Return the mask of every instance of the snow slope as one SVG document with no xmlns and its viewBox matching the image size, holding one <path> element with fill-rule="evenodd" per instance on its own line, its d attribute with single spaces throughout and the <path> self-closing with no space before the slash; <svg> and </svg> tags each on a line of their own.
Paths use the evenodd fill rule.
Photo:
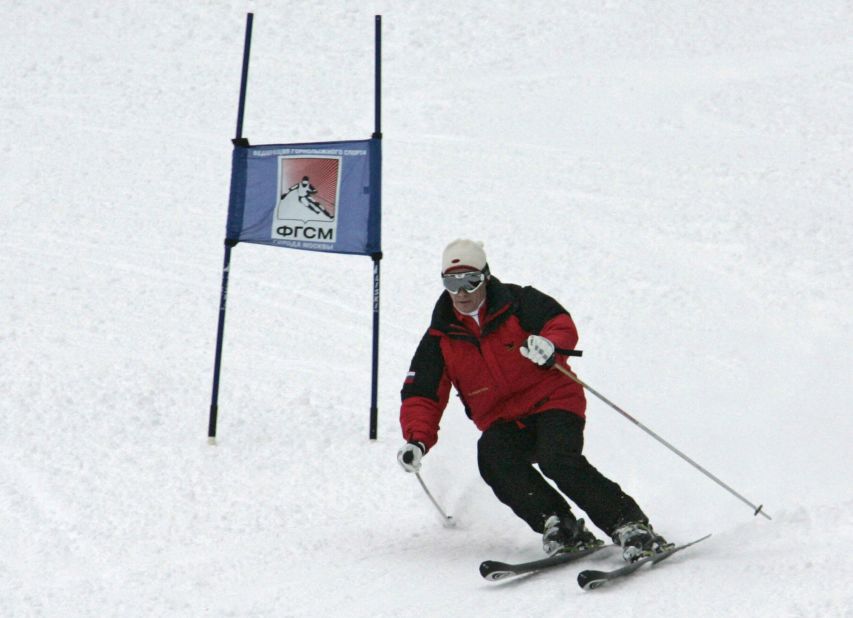
<svg viewBox="0 0 853 618">
<path fill-rule="evenodd" d="M 149 2 L 5 1 L 0 22 L 0 224 L 3 230 L 0 310 L 0 615 L 5 616 L 753 616 L 853 616 L 851 441 L 853 238 L 853 10 L 849 2 L 447 2 Z M 540 540 L 492 496 L 475 471 L 476 430 L 454 402 L 445 413 L 439 445 L 426 457 L 422 477 L 459 526 L 444 530 L 417 482 L 396 466 L 398 389 L 436 297 L 440 250 L 457 236 L 484 239 L 493 271 L 503 280 L 534 284 L 564 302 L 578 324 L 585 356 L 572 364 L 584 379 L 771 514 L 765 521 L 597 400 L 590 401 L 586 454 L 639 500 L 659 530 L 678 541 L 713 532 L 711 540 L 618 587 L 587 594 L 574 585 L 574 567 L 495 586 L 478 577 L 480 560 L 538 558 Z M 225 218 L 245 16 L 256 14 L 245 135 L 257 143 L 364 138 L 372 132 L 373 15 L 384 15 L 384 199 L 379 440 L 367 440 L 372 291 L 370 259 L 238 245 L 233 254 L 220 403 L 219 444 L 206 443 Z M 607 555 L 587 562 L 604 567 L 619 561 Z"/>
</svg>

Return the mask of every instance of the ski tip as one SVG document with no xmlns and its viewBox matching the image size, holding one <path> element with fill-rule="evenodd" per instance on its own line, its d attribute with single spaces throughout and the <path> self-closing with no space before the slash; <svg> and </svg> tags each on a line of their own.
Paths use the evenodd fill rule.
<svg viewBox="0 0 853 618">
<path fill-rule="evenodd" d="M 490 581 L 496 581 L 512 575 L 512 573 L 507 570 L 507 566 L 503 563 L 495 561 L 487 560 L 480 564 L 479 570 L 482 577 Z"/>
<path fill-rule="evenodd" d="M 494 571 L 499 568 L 498 563 L 488 560 L 481 563 L 479 567 L 479 570 L 482 577 L 489 579 L 490 574 Z"/>
<path fill-rule="evenodd" d="M 585 590 L 593 590 L 603 585 L 606 581 L 605 573 L 594 570 L 584 570 L 579 573 L 577 577 L 578 585 Z"/>
</svg>

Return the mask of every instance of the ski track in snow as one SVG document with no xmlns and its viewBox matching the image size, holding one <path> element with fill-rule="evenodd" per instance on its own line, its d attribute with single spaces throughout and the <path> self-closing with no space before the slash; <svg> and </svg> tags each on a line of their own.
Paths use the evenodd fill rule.
<svg viewBox="0 0 853 618">
<path fill-rule="evenodd" d="M 297 12 L 272 2 L 49 2 L 10 3 L 0 24 L 3 88 L 0 92 L 0 220 L 4 234 L 0 283 L 0 616 L 604 616 L 692 616 L 853 617 L 851 454 L 853 235 L 851 156 L 853 149 L 853 10 L 843 1 L 701 5 L 616 1 L 595 8 L 582 2 L 427 4 L 308 2 Z M 445 530 L 419 485 L 395 463 L 400 382 L 435 301 L 439 251 L 458 235 L 484 239 L 493 270 L 502 280 L 533 284 L 562 301 L 577 321 L 585 356 L 572 364 L 586 380 L 773 515 L 767 522 L 595 400 L 590 399 L 586 454 L 639 500 L 659 531 L 680 542 L 713 532 L 711 539 L 611 588 L 588 593 L 575 585 L 576 571 L 619 564 L 612 553 L 515 581 L 493 584 L 478 577 L 479 561 L 540 558 L 539 539 L 495 499 L 476 474 L 475 430 L 454 401 L 444 415 L 440 442 L 424 461 L 423 479 L 459 526 Z M 244 134 L 257 143 L 359 139 L 372 133 L 373 14 L 383 14 L 384 199 L 379 440 L 368 441 L 372 277 L 369 259 L 238 245 L 232 256 L 217 446 L 206 441 L 228 187 L 245 12 L 256 13 Z"/>
</svg>

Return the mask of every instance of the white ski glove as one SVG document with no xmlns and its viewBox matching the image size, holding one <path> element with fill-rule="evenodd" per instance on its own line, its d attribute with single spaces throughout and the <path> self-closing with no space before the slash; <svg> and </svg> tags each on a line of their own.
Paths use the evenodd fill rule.
<svg viewBox="0 0 853 618">
<path fill-rule="evenodd" d="M 425 448 L 423 444 L 419 442 L 407 442 L 398 450 L 397 458 L 399 463 L 405 471 L 411 473 L 418 472 L 421 466 L 421 460 L 425 452 Z"/>
<path fill-rule="evenodd" d="M 519 348 L 520 354 L 532 362 L 543 367 L 549 368 L 555 363 L 555 345 L 548 339 L 538 335 L 530 335 L 527 339 L 524 345 Z"/>
</svg>

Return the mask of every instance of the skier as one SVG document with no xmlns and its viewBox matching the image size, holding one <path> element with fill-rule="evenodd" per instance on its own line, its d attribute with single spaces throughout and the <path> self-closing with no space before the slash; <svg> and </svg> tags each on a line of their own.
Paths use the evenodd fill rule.
<svg viewBox="0 0 853 618">
<path fill-rule="evenodd" d="M 585 512 L 592 522 L 622 547 L 624 559 L 631 562 L 664 549 L 667 542 L 653 530 L 648 519 L 633 498 L 595 469 L 582 454 L 586 403 L 583 388 L 559 372 L 550 370 L 554 363 L 564 363 L 578 341 L 577 330 L 568 312 L 554 299 L 532 287 L 503 283 L 491 275 L 482 243 L 461 239 L 449 243 L 442 255 L 442 280 L 445 288 L 433 310 L 431 322 L 414 355 L 401 392 L 402 401 L 400 419 L 405 444 L 398 450 L 398 462 L 408 472 L 418 472 L 422 458 L 437 441 L 440 421 L 453 385 L 468 415 L 482 433 L 478 443 L 478 465 L 481 476 L 497 496 L 535 531 L 542 534 L 543 550 L 549 554 L 576 551 L 602 544 L 571 511 L 566 496 Z M 548 477 L 558 486 L 559 492 L 543 478 Z"/>
<path fill-rule="evenodd" d="M 322 214 L 331 219 L 334 218 L 319 201 L 312 197 L 319 192 L 311 183 L 308 176 L 303 176 L 302 180 L 292 186 L 285 192 L 280 197 L 279 211 L 278 218 L 284 218 L 281 213 L 283 208 L 289 205 L 290 201 L 295 198 L 298 203 L 317 214 Z"/>
</svg>

